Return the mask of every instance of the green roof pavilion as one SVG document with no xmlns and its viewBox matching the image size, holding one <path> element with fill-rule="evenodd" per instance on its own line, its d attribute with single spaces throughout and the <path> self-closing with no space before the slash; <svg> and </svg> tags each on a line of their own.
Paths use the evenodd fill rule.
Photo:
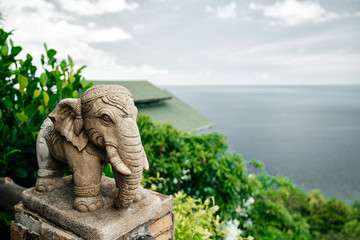
<svg viewBox="0 0 360 240">
<path fill-rule="evenodd" d="M 148 115 L 157 122 L 170 124 L 182 131 L 198 131 L 215 125 L 214 122 L 201 114 L 184 102 L 169 92 L 159 88 L 146 81 L 93 81 L 95 85 L 101 85 L 110 84 L 121 85 L 127 88 L 133 95 L 135 104 L 139 110 L 139 114 L 144 114 Z"/>
</svg>

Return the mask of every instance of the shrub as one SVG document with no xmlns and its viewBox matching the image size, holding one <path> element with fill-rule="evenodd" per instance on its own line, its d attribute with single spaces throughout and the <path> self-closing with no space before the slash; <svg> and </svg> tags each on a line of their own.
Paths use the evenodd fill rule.
<svg viewBox="0 0 360 240">
<path fill-rule="evenodd" d="M 165 179 L 157 185 L 158 191 L 170 195 L 176 192 L 180 191 L 194 198 L 200 198 L 204 201 L 209 198 L 214 197 L 216 204 L 220 207 L 219 214 L 224 220 L 231 219 L 236 216 L 236 208 L 243 203 L 243 199 L 248 197 L 250 193 L 247 181 L 246 169 L 240 156 L 236 154 L 229 154 L 227 150 L 227 144 L 223 135 L 217 133 L 198 135 L 179 131 L 170 125 L 158 124 L 154 123 L 148 116 L 138 116 L 138 124 L 143 144 L 149 160 L 151 171 L 144 172 L 144 178 L 154 177 L 158 174 Z"/>
<path fill-rule="evenodd" d="M 203 203 L 201 199 L 194 199 L 180 192 L 175 194 L 174 201 L 175 223 L 176 223 L 175 230 L 175 239 L 208 239 L 221 238 L 226 235 L 226 231 L 221 229 L 222 223 L 219 216 L 214 214 L 220 209 L 215 203 L 214 198 L 210 199 L 212 200 L 206 199 Z"/>
<path fill-rule="evenodd" d="M 56 105 L 61 98 L 75 98 L 92 85 L 87 83 L 80 73 L 84 66 L 77 70 L 74 69 L 74 65 L 70 56 L 67 60 L 58 61 L 55 57 L 57 52 L 53 49 L 48 49 L 45 45 L 45 55 L 41 55 L 41 73 L 39 73 L 37 68 L 33 63 L 33 57 L 28 53 L 25 60 L 17 58 L 22 49 L 20 46 L 16 46 L 8 37 L 13 33 L 0 30 L 0 127 L 1 140 L 0 145 L 1 150 L 0 155 L 0 176 L 7 176 L 24 186 L 33 186 L 35 181 L 37 167 L 35 145 L 38 132 L 43 121 Z"/>
<path fill-rule="evenodd" d="M 212 196 L 219 207 L 218 213 L 225 222 L 239 222 L 239 230 L 245 236 L 252 236 L 256 239 L 325 239 L 335 234 L 341 234 L 342 239 L 349 239 L 357 233 L 357 224 L 359 220 L 359 202 L 355 203 L 353 209 L 340 200 L 323 198 L 319 191 L 313 191 L 307 194 L 289 180 L 280 176 L 271 176 L 266 173 L 261 162 L 253 160 L 248 163 L 258 169 L 259 174 L 246 174 L 244 163 L 239 155 L 228 153 L 224 135 L 217 133 L 198 135 L 178 131 L 169 125 L 155 123 L 147 116 L 139 116 L 138 123 L 144 147 L 150 162 L 150 171 L 144 172 L 145 179 L 152 178 L 159 176 L 163 177 L 164 181 L 145 183 L 147 187 L 151 186 L 158 191 L 167 194 L 180 191 L 196 199 L 200 198 L 204 201 Z"/>
</svg>

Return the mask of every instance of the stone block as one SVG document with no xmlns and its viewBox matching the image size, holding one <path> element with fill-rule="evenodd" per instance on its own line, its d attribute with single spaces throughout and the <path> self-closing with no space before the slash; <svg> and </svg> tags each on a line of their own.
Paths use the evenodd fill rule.
<svg viewBox="0 0 360 240">
<path fill-rule="evenodd" d="M 55 225 L 44 218 L 33 212 L 25 207 L 21 203 L 16 206 L 16 216 L 25 216 L 27 217 L 16 218 L 20 221 L 24 221 L 22 223 L 28 226 L 39 225 L 38 233 L 36 234 L 22 224 L 13 223 L 11 230 L 11 235 L 13 240 L 27 240 L 31 239 L 48 240 L 71 240 L 84 239 L 75 234 L 60 227 Z M 163 216 L 159 216 L 159 214 L 145 224 L 138 226 L 122 236 L 118 236 L 117 240 L 143 240 L 166 239 L 174 239 L 174 213 L 168 212 Z M 37 221 L 37 223 L 33 223 L 30 225 L 23 220 L 27 220 L 31 219 L 30 222 Z M 171 197 L 164 197 L 162 203 L 167 204 L 165 200 Z"/>
<path fill-rule="evenodd" d="M 161 239 L 174 239 L 174 228 L 175 230 L 174 221 L 174 215 L 172 212 L 168 212 L 163 216 L 159 217 L 159 214 L 153 219 L 149 221 L 143 225 L 138 227 L 134 229 L 130 232 L 124 235 L 116 240 L 152 240 L 160 238 Z M 170 198 L 170 197 L 163 195 L 163 196 L 167 197 L 162 199 L 164 204 L 166 198 Z"/>
<path fill-rule="evenodd" d="M 172 214 L 169 214 L 156 221 L 148 227 L 148 231 L 151 235 L 155 237 L 170 229 L 173 225 Z"/>
<path fill-rule="evenodd" d="M 64 240 L 87 239 L 95 239 L 95 237 L 92 238 L 84 237 L 76 233 L 72 229 L 61 226 L 57 220 L 49 219 L 33 210 L 29 209 L 21 203 L 15 206 L 15 220 L 11 227 L 11 236 L 13 240 L 27 240 L 31 239 L 40 240 Z M 172 213 L 173 201 L 171 197 L 151 191 L 147 191 L 160 201 L 159 209 L 153 217 L 141 224 L 141 223 L 121 235 L 103 236 L 103 239 L 107 239 L 111 240 L 115 239 L 120 240 L 136 240 L 174 239 L 174 213 Z M 101 214 L 105 214 L 99 210 L 93 212 L 98 214 L 98 219 L 103 221 L 98 223 L 99 227 L 109 224 L 107 221 L 112 219 L 107 215 L 102 217 Z M 56 203 L 55 199 L 49 198 L 51 199 L 44 202 L 42 213 L 48 213 L 51 209 L 49 205 L 57 204 Z M 74 211 L 81 215 L 78 211 L 72 210 L 71 206 L 67 206 L 64 210 L 69 214 Z M 32 204 L 31 206 L 35 205 L 36 209 L 41 209 L 37 205 L 30 201 L 40 201 L 35 199 L 31 200 L 27 199 L 28 205 Z M 89 230 L 89 234 L 91 236 L 94 226 L 90 224 L 87 229 Z M 105 184 L 112 184 L 111 179 L 104 178 Z M 120 222 L 118 226 L 113 226 L 115 232 L 122 227 Z M 87 221 L 83 221 L 83 226 L 87 226 Z M 136 213 L 131 217 L 137 218 Z M 89 213 L 83 213 L 85 217 Z M 121 219 L 121 213 L 117 218 Z M 45 195 L 38 193 L 45 198 Z M 108 207 L 110 210 L 115 210 L 109 207 Z M 61 200 L 62 196 L 58 198 Z"/>
<path fill-rule="evenodd" d="M 13 240 L 22 240 L 25 232 L 25 229 L 21 227 L 12 221 L 10 228 L 10 239 Z"/>
<path fill-rule="evenodd" d="M 160 198 L 162 206 L 161 205 L 161 210 L 159 214 L 157 214 L 155 218 L 160 218 L 157 216 L 163 216 L 167 214 L 172 212 L 173 206 L 173 198 L 166 195 L 160 194 L 162 193 L 153 192 L 153 194 Z M 154 220 L 156 219 L 151 219 Z"/>
<path fill-rule="evenodd" d="M 63 230 L 50 225 L 44 222 L 40 225 L 39 234 L 39 240 L 80 240 L 81 238 L 71 233 L 66 232 Z"/>
<path fill-rule="evenodd" d="M 173 235 L 171 230 L 167 230 L 169 231 L 164 232 L 155 238 L 157 240 L 169 240 L 173 239 Z"/>
<path fill-rule="evenodd" d="M 115 181 L 110 178 L 104 177 L 101 184 L 102 194 L 104 197 L 104 207 L 93 212 L 83 213 L 76 211 L 73 207 L 74 194 L 73 193 L 73 186 L 70 182 L 66 184 L 64 188 L 58 189 L 49 193 L 41 193 L 32 188 L 24 191 L 23 196 L 23 203 L 26 207 L 35 212 L 42 217 L 53 223 L 53 225 L 69 230 L 82 238 L 91 240 L 94 239 L 98 240 L 105 239 L 115 239 L 129 232 L 135 228 L 142 225 L 157 216 L 161 213 L 162 204 L 161 199 L 150 191 L 144 190 L 149 192 L 144 199 L 134 203 L 127 209 L 115 209 L 113 206 L 113 190 L 115 187 Z M 39 227 L 35 224 L 35 228 L 39 233 Z"/>
<path fill-rule="evenodd" d="M 28 229 L 23 226 L 19 225 L 13 221 L 10 228 L 10 239 L 13 240 L 39 240 L 39 236 L 35 233 Z"/>
</svg>

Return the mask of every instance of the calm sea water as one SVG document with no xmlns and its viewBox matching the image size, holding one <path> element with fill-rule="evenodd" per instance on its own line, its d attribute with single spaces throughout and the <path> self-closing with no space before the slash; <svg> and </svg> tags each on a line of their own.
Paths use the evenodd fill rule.
<svg viewBox="0 0 360 240">
<path fill-rule="evenodd" d="M 286 176 L 305 191 L 313 189 L 320 189 L 325 196 L 339 198 L 349 203 L 356 199 L 360 199 L 360 86 L 252 86 L 229 86 L 219 87 L 199 86 L 195 87 L 181 86 L 166 86 L 165 88 L 206 116 L 216 122 L 216 126 L 204 132 L 219 131 L 227 137 L 231 151 L 241 154 L 244 160 L 257 159 L 263 162 L 268 173 L 272 175 L 279 175 Z"/>
</svg>

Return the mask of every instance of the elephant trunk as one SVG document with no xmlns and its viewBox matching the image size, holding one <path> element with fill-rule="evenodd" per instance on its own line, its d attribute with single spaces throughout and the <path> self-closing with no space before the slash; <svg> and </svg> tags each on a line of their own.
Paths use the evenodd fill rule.
<svg viewBox="0 0 360 240">
<path fill-rule="evenodd" d="M 114 168 L 117 170 L 119 166 L 121 171 L 114 171 L 114 175 L 118 189 L 118 190 L 115 194 L 114 205 L 119 208 L 128 208 L 135 198 L 138 189 L 140 185 L 143 169 L 148 169 L 148 162 L 141 141 L 138 129 L 135 121 L 131 119 L 124 119 L 122 125 L 122 129 L 120 132 L 119 147 L 117 148 L 110 146 L 106 148 L 111 162 Z M 123 174 L 125 167 L 130 171 L 130 174 Z"/>
</svg>

